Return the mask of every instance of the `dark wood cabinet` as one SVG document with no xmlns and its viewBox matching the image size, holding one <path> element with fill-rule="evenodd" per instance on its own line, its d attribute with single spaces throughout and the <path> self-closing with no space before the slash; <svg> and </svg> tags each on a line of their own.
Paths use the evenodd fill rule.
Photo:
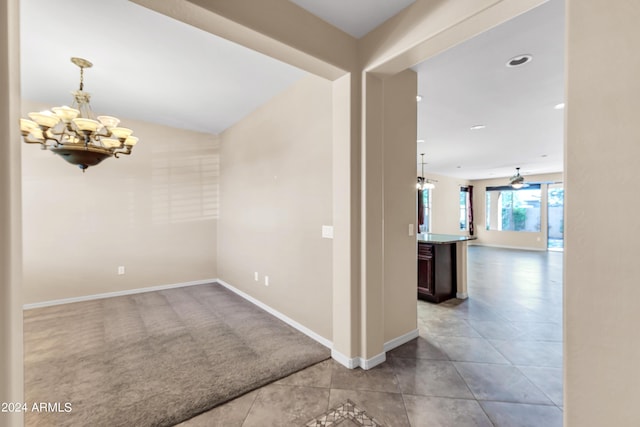
<svg viewBox="0 0 640 427">
<path fill-rule="evenodd" d="M 449 244 L 432 244 L 418 242 L 418 290 L 418 298 L 428 301 L 437 303 L 456 297 L 456 248 L 455 243 Z"/>
<path fill-rule="evenodd" d="M 418 297 L 426 295 L 430 297 L 434 297 L 434 279 L 433 256 L 433 245 L 420 243 L 418 246 Z"/>
</svg>

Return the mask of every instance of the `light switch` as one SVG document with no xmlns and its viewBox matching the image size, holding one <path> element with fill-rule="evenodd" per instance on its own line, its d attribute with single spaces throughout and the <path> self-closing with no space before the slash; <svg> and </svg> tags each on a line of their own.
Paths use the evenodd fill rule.
<svg viewBox="0 0 640 427">
<path fill-rule="evenodd" d="M 334 235 L 333 230 L 333 226 L 323 225 L 322 228 L 322 237 L 325 238 L 333 239 Z"/>
<path fill-rule="evenodd" d="M 409 224 L 408 227 L 408 234 L 409 236 L 413 236 L 414 234 L 414 224 Z"/>
</svg>

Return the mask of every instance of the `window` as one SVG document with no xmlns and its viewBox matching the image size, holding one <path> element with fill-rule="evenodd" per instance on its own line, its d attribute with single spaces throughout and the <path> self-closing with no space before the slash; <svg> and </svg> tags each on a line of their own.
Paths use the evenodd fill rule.
<svg viewBox="0 0 640 427">
<path fill-rule="evenodd" d="M 431 199 L 430 195 L 432 190 L 426 189 L 419 192 L 422 196 L 423 208 L 423 224 L 420 225 L 420 233 L 430 233 L 431 204 Z"/>
<path fill-rule="evenodd" d="M 464 230 L 464 231 L 468 230 L 468 218 L 469 196 L 469 191 L 468 187 L 460 187 L 460 215 L 459 224 L 460 230 Z"/>
<path fill-rule="evenodd" d="M 492 230 L 507 231 L 540 232 L 540 207 L 541 195 L 540 184 L 529 184 L 529 186 L 515 191 L 511 186 L 491 187 L 486 187 L 486 230 Z"/>
</svg>

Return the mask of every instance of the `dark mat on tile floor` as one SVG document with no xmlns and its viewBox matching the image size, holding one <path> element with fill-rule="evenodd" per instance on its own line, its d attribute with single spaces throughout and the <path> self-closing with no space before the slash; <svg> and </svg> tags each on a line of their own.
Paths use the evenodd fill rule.
<svg viewBox="0 0 640 427">
<path fill-rule="evenodd" d="M 52 403 L 45 411 L 27 411 L 26 426 L 171 426 L 240 395 L 330 357 L 328 349 L 220 285 L 210 284 L 26 310 L 24 316 L 25 358 L 25 400 L 30 405 L 35 402 Z"/>
</svg>

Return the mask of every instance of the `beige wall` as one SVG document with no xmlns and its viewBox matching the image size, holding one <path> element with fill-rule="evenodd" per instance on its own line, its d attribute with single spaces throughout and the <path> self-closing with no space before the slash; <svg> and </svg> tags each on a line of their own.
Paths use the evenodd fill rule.
<svg viewBox="0 0 640 427">
<path fill-rule="evenodd" d="M 564 406 L 565 424 L 570 427 L 590 427 L 603 426 L 630 427 L 638 425 L 640 418 L 640 344 L 638 338 L 640 288 L 639 284 L 640 270 L 639 253 L 640 223 L 637 218 L 640 204 L 633 190 L 637 184 L 638 160 L 640 156 L 640 128 L 637 121 L 640 108 L 640 57 L 633 53 L 640 44 L 640 4 L 636 2 L 622 2 L 569 0 L 567 4 L 568 34 L 567 56 L 565 181 L 566 193 L 565 262 L 565 391 Z"/>
<path fill-rule="evenodd" d="M 385 94 L 383 80 L 371 74 L 363 74 L 363 136 L 361 152 L 363 162 L 361 184 L 361 201 L 362 205 L 361 228 L 361 337 L 361 358 L 370 359 L 382 354 L 384 341 L 384 264 L 385 259 L 384 246 L 384 182 L 385 178 L 384 165 L 385 120 L 384 99 Z"/>
<path fill-rule="evenodd" d="M 83 174 L 81 170 L 48 151 L 41 150 L 37 144 L 22 144 L 23 186 L 24 303 L 32 303 L 118 291 L 216 278 L 216 229 L 218 212 L 217 187 L 219 163 L 216 136 L 123 119 L 123 124 L 131 128 L 140 139 L 131 156 L 105 160 L 102 164 L 90 168 Z M 23 112 L 42 110 L 45 106 L 24 101 Z M 125 266 L 125 275 L 117 275 L 117 266 Z"/>
<path fill-rule="evenodd" d="M 321 238 L 322 225 L 332 225 L 332 83 L 318 77 L 307 76 L 241 121 L 221 134 L 220 218 L 218 228 L 219 278 L 275 309 L 329 340 L 332 338 L 332 240 Z M 264 283 L 264 275 L 269 276 L 270 282 L 268 288 Z M 258 272 L 260 280 L 254 282 L 254 272 Z"/>
<path fill-rule="evenodd" d="M 416 235 L 410 236 L 408 231 L 409 223 L 416 227 L 416 205 L 415 176 L 413 169 L 416 148 L 417 128 L 417 106 L 415 100 L 417 89 L 417 74 L 411 69 L 383 80 L 384 90 L 383 169 L 384 209 L 384 258 L 383 269 L 384 343 L 417 329 L 417 309 L 416 300 L 417 276 Z"/>
<path fill-rule="evenodd" d="M 0 73 L 0 138 L 3 145 L 3 154 L 0 158 L 0 342 L 0 402 L 23 402 L 23 381 L 22 290 L 21 281 L 22 277 L 21 220 L 20 141 L 19 129 L 17 125 L 20 113 L 19 32 L 19 9 L 17 0 L 8 0 L 0 4 L 0 55 L 1 60 Z M 23 417 L 21 413 L 0 413 L 0 426 L 23 426 Z"/>
<path fill-rule="evenodd" d="M 432 180 L 436 180 L 435 184 L 435 188 L 431 190 L 432 211 L 431 226 L 431 232 L 442 234 L 467 235 L 468 231 L 463 231 L 459 229 L 459 222 L 460 208 L 459 197 L 460 187 L 468 185 L 470 181 L 434 174 L 430 174 L 425 171 L 425 177 Z"/>
<path fill-rule="evenodd" d="M 555 173 L 553 174 L 529 175 L 524 177 L 526 182 L 538 182 L 543 183 L 541 187 L 540 222 L 540 232 L 524 232 L 489 230 L 486 229 L 486 186 L 500 186 L 508 184 L 508 177 L 488 180 L 475 180 L 470 183 L 474 186 L 474 218 L 477 240 L 472 243 L 477 244 L 521 249 L 538 250 L 547 250 L 547 218 L 548 214 L 547 203 L 547 183 L 555 183 L 564 181 L 561 173 Z"/>
<path fill-rule="evenodd" d="M 356 226 L 360 220 L 360 181 L 359 152 L 360 128 L 351 125 L 360 118 L 360 96 L 361 90 L 360 73 L 350 73 L 333 82 L 333 96 L 332 175 L 332 193 L 334 236 L 332 248 L 333 253 L 332 260 L 333 274 L 332 281 L 333 309 L 333 346 L 332 353 L 343 355 L 347 358 L 353 358 L 359 355 L 360 347 L 359 337 L 360 333 L 360 286 L 352 286 L 359 283 L 360 273 L 360 229 Z"/>
</svg>

